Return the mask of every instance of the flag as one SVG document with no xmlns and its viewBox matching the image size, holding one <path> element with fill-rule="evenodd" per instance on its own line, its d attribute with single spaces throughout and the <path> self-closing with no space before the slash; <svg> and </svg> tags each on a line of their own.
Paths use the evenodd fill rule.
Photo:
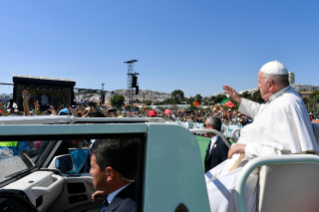
<svg viewBox="0 0 319 212">
<path fill-rule="evenodd" d="M 229 108 L 235 107 L 235 104 L 230 101 L 226 102 L 228 103 L 224 103 L 224 107 L 225 106 L 231 107 Z"/>
<path fill-rule="evenodd" d="M 230 108 L 235 107 L 235 104 L 230 101 L 229 100 L 228 105 Z"/>
<path fill-rule="evenodd" d="M 220 103 L 220 104 L 224 105 L 226 105 L 224 104 L 229 102 L 229 99 L 228 98 L 224 98 Z"/>
<path fill-rule="evenodd" d="M 228 99 L 229 98 L 224 98 L 220 103 L 221 105 L 231 107 L 229 108 L 235 107 L 235 104 Z"/>
<path fill-rule="evenodd" d="M 190 105 L 192 106 L 196 106 L 195 107 L 199 105 L 199 102 L 195 100 L 191 99 L 190 101 Z"/>
</svg>

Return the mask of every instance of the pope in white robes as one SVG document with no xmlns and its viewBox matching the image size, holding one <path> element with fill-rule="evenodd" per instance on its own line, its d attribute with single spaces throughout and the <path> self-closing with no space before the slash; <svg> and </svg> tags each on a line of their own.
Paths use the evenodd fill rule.
<svg viewBox="0 0 319 212">
<path fill-rule="evenodd" d="M 253 123 L 245 126 L 241 131 L 241 135 L 237 143 L 230 148 L 228 155 L 229 159 L 225 161 L 205 174 L 211 211 L 218 211 L 222 212 L 231 211 L 236 211 L 234 191 L 237 176 L 245 164 L 256 157 L 263 156 L 289 154 L 299 154 L 313 152 L 319 150 L 308 114 L 307 110 L 300 96 L 294 89 L 289 86 L 288 77 L 288 72 L 285 66 L 277 61 L 273 61 L 264 65 L 260 70 L 258 77 L 258 87 L 262 97 L 267 103 L 261 104 L 239 97 L 233 88 L 224 85 L 225 92 L 231 96 L 234 100 L 240 103 L 239 111 L 254 119 Z M 256 185 L 258 177 L 253 172 L 247 180 L 245 190 L 245 198 L 247 211 L 255 211 L 256 205 Z"/>
</svg>

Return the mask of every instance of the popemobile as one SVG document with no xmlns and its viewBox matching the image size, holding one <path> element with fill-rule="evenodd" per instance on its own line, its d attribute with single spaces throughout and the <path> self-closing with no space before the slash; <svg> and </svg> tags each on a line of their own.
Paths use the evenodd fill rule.
<svg viewBox="0 0 319 212">
<path fill-rule="evenodd" d="M 196 130 L 192 132 L 180 126 L 165 123 L 164 119 L 156 118 L 78 118 L 70 116 L 63 116 L 39 117 L 0 117 L 0 138 L 2 146 L 6 142 L 21 143 L 29 142 L 29 147 L 22 150 L 17 149 L 18 154 L 7 155 L 2 154 L 0 161 L 0 210 L 5 211 L 46 211 L 50 212 L 61 211 L 98 211 L 102 203 L 93 203 L 91 197 L 95 191 L 91 174 L 87 173 L 80 173 L 89 147 L 73 146 L 71 141 L 87 141 L 91 139 L 112 138 L 139 138 L 141 142 L 139 160 L 137 200 L 137 211 L 204 211 L 210 211 L 203 166 L 199 145 L 193 133 L 198 132 L 211 131 L 217 133 L 213 130 Z M 319 157 L 315 155 L 288 155 L 286 156 L 277 156 L 261 157 L 246 165 L 237 180 L 235 192 L 237 211 L 246 211 L 244 190 L 246 179 L 255 168 L 260 167 L 258 182 L 258 192 L 257 211 L 319 211 L 319 203 L 316 198 L 319 194 Z M 319 124 L 312 124 L 317 141 L 319 141 Z M 77 168 L 73 169 L 75 163 Z"/>
</svg>

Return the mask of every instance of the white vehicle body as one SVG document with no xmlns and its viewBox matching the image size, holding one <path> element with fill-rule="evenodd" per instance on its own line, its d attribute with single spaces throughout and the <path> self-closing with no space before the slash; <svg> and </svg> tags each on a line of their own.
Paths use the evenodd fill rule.
<svg viewBox="0 0 319 212">
<path fill-rule="evenodd" d="M 55 116 L 45 117 L 0 117 L 0 142 L 11 141 L 50 140 L 44 153 L 37 158 L 21 157 L 16 157 L 0 161 L 0 169 L 8 169 L 9 175 L 3 176 L 0 171 L 0 191 L 20 190 L 35 207 L 41 212 L 70 211 L 83 211 L 100 207 L 101 204 L 92 203 L 91 196 L 95 191 L 91 174 L 87 173 L 62 173 L 54 167 L 54 161 L 59 157 L 56 153 L 62 144 L 62 140 L 77 139 L 91 139 L 132 137 L 141 138 L 138 181 L 137 210 L 146 212 L 153 211 L 210 211 L 207 191 L 204 176 L 204 170 L 198 142 L 192 132 L 178 125 L 165 124 L 163 119 L 157 118 L 79 118 L 64 116 Z M 238 211 L 246 211 L 243 199 L 243 187 L 248 176 L 254 168 L 262 165 L 279 164 L 286 164 L 315 163 L 319 163 L 318 156 L 314 155 L 267 157 L 259 158 L 244 169 L 236 187 Z M 314 125 L 317 140 L 319 140 L 319 125 Z M 318 170 L 319 165 L 314 165 L 307 170 Z M 319 188 L 309 195 L 319 194 Z M 313 202 L 308 202 L 313 205 L 313 209 L 319 209 Z M 311 179 L 306 182 L 319 184 Z M 268 198 L 267 190 L 263 197 Z M 311 199 L 304 194 L 304 198 Z M 264 211 L 262 207 L 259 207 L 260 211 Z"/>
</svg>

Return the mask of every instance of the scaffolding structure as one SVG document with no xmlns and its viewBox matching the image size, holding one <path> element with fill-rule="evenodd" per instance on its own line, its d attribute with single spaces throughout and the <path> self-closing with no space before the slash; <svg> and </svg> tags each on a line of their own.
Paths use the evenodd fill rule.
<svg viewBox="0 0 319 212">
<path fill-rule="evenodd" d="M 13 95 L 13 88 L 14 84 L 12 83 L 8 83 L 0 82 L 0 101 L 8 101 L 13 98 L 12 93 Z"/>
<path fill-rule="evenodd" d="M 137 60 L 134 59 L 134 60 L 125 61 L 124 64 L 125 62 L 128 66 L 127 81 L 127 88 L 129 100 L 129 104 L 132 104 L 133 102 L 133 96 L 134 96 L 132 84 L 133 80 L 133 76 L 136 75 L 138 75 L 138 73 L 134 73 L 134 63 L 139 61 Z"/>
</svg>

